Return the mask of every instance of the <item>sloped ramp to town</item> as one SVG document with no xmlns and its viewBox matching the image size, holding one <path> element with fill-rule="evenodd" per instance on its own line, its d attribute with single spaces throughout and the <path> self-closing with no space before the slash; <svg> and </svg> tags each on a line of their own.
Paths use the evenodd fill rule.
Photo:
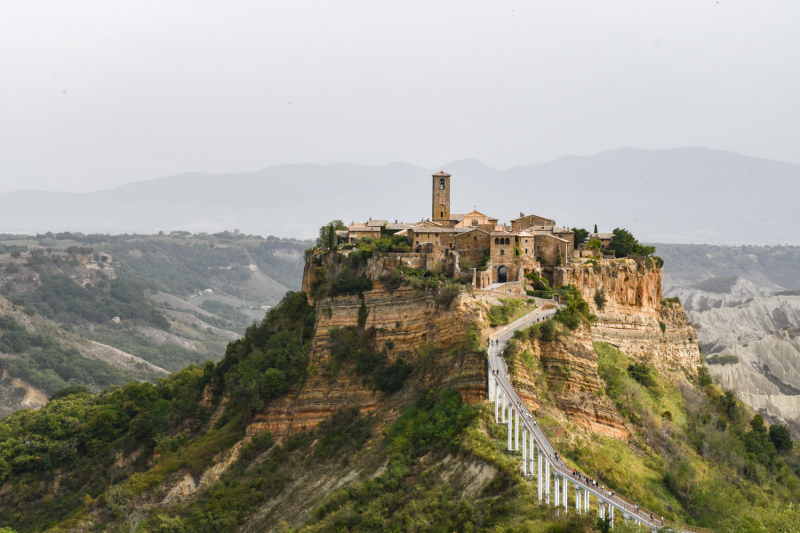
<svg viewBox="0 0 800 533">
<path fill-rule="evenodd" d="M 631 521 L 654 532 L 668 526 L 672 529 L 688 533 L 713 533 L 709 530 L 670 523 L 654 513 L 577 472 L 568 468 L 513 387 L 508 377 L 508 371 L 503 358 L 503 353 L 514 331 L 527 327 L 535 321 L 550 320 L 556 311 L 555 307 L 547 309 L 540 308 L 526 315 L 490 336 L 488 349 L 489 375 L 487 393 L 495 408 L 495 422 L 507 425 L 508 452 L 522 452 L 522 475 L 537 479 L 539 504 L 563 506 L 565 512 L 569 510 L 569 491 L 574 490 L 575 512 L 588 514 L 593 497 L 600 518 L 610 517 L 612 528 L 615 518 Z"/>
</svg>

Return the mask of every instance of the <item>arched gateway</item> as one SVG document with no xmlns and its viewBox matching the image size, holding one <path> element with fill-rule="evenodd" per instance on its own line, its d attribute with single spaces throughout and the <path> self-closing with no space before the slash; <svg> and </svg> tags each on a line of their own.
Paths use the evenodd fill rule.
<svg viewBox="0 0 800 533">
<path fill-rule="evenodd" d="M 498 283 L 506 283 L 508 280 L 508 270 L 506 266 L 501 266 L 498 268 L 497 275 L 497 279 Z"/>
</svg>

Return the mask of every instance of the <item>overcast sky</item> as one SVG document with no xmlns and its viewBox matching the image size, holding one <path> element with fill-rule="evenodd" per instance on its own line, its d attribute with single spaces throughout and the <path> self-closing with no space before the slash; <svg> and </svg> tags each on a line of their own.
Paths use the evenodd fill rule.
<svg viewBox="0 0 800 533">
<path fill-rule="evenodd" d="M 0 192 L 23 189 L 87 191 L 188 171 L 249 171 L 280 163 L 385 163 L 400 160 L 428 167 L 472 157 L 497 168 L 541 162 L 566 155 L 583 155 L 620 147 L 663 148 L 698 145 L 800 164 L 800 2 L 795 1 L 479 1 L 200 1 L 35 1 L 2 2 L 0 36 Z"/>
</svg>

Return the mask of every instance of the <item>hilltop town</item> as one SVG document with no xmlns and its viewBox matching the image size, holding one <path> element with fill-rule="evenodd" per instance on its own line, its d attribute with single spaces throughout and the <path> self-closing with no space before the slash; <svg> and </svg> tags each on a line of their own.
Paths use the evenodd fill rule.
<svg viewBox="0 0 800 533">
<path fill-rule="evenodd" d="M 395 245 L 388 251 L 401 254 L 409 266 L 439 271 L 453 277 L 468 276 L 475 289 L 495 289 L 505 283 L 504 292 L 523 294 L 532 290 L 525 284 L 544 279 L 551 286 L 561 285 L 573 263 L 615 258 L 613 250 L 609 250 L 613 233 L 591 233 L 558 225 L 554 219 L 534 214 L 521 213 L 508 224 L 499 223 L 499 219 L 476 210 L 463 214 L 451 213 L 451 174 L 441 171 L 432 175 L 431 218 L 412 223 L 393 222 L 383 219 L 370 219 L 366 222 L 353 222 L 345 229 L 335 229 L 335 241 L 328 243 L 346 250 L 355 248 L 361 243 L 372 243 L 388 238 Z M 576 238 L 576 231 L 584 233 Z M 645 255 L 649 255 L 655 250 L 648 250 Z"/>
</svg>

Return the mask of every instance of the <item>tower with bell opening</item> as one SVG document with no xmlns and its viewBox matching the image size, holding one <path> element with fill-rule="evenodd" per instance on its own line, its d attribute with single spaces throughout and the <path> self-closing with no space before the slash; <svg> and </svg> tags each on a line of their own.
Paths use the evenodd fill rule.
<svg viewBox="0 0 800 533">
<path fill-rule="evenodd" d="M 432 220 L 437 222 L 450 221 L 451 216 L 450 209 L 450 181 L 451 175 L 443 171 L 432 174 L 433 181 L 432 200 Z"/>
</svg>

